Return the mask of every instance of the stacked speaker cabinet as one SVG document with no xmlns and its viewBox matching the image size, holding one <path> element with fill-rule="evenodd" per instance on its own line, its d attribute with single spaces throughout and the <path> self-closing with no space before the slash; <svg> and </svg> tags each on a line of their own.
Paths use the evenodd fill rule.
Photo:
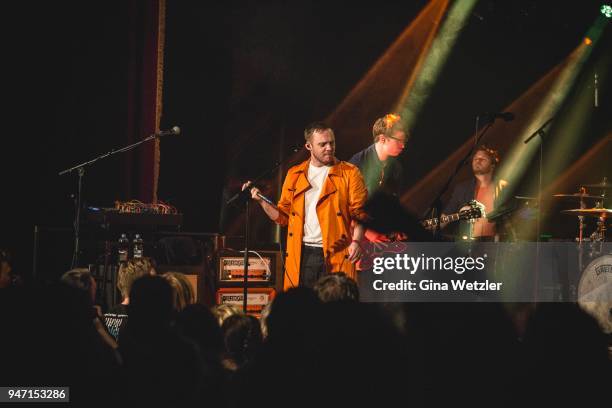
<svg viewBox="0 0 612 408">
<path fill-rule="evenodd" d="M 249 251 L 248 268 L 247 312 L 252 314 L 259 315 L 265 306 L 274 298 L 275 294 L 283 288 L 283 267 L 280 251 L 258 250 Z M 230 304 L 242 308 L 243 304 L 244 270 L 244 253 L 239 251 L 221 250 L 218 254 L 217 262 L 216 281 L 217 290 L 216 299 L 216 304 Z"/>
</svg>

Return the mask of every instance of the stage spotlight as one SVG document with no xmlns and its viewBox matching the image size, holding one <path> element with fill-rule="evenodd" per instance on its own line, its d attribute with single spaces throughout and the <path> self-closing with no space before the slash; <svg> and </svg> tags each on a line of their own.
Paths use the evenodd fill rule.
<svg viewBox="0 0 612 408">
<path fill-rule="evenodd" d="M 601 6 L 600 10 L 603 15 L 608 18 L 611 18 L 612 16 L 612 6 L 609 4 L 605 4 Z"/>
<path fill-rule="evenodd" d="M 422 64 L 409 81 L 393 110 L 399 113 L 402 118 L 407 129 L 413 128 L 422 109 L 433 90 L 437 80 L 461 32 L 466 25 L 477 0 L 467 0 L 454 2 L 433 41 Z"/>
<path fill-rule="evenodd" d="M 585 37 L 584 42 L 585 45 L 590 45 L 592 44 L 592 40 L 588 37 Z"/>
</svg>

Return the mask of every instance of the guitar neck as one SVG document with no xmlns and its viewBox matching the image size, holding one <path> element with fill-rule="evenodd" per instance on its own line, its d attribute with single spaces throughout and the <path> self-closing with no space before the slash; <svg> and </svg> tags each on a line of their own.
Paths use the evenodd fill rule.
<svg viewBox="0 0 612 408">
<path fill-rule="evenodd" d="M 448 215 L 444 215 L 438 218 L 434 218 L 428 219 L 422 221 L 422 225 L 427 228 L 428 227 L 432 227 L 437 225 L 441 223 L 448 223 L 458 221 L 460 218 L 460 213 L 456 213 Z"/>
</svg>

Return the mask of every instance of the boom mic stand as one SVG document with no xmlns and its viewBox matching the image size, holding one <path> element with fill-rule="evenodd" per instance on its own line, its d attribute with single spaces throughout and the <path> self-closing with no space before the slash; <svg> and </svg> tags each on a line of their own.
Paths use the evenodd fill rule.
<svg viewBox="0 0 612 408">
<path fill-rule="evenodd" d="M 238 201 L 244 201 L 245 211 L 245 233 L 244 240 L 243 277 L 243 310 L 245 314 L 247 311 L 248 279 L 248 266 L 249 244 L 249 228 L 250 208 L 249 204 L 251 196 L 251 190 L 255 185 L 255 183 L 270 175 L 280 167 L 286 163 L 291 157 L 276 162 L 273 167 L 267 170 L 256 178 L 254 180 L 249 187 L 237 193 L 226 202 L 226 206 Z M 258 194 L 262 199 L 273 206 L 276 206 L 271 200 L 261 194 Z M 293 153 L 297 153 L 301 151 L 303 147 L 291 149 Z"/>
<path fill-rule="evenodd" d="M 98 161 L 114 155 L 118 153 L 122 153 L 133 149 L 139 145 L 154 139 L 160 138 L 167 135 L 180 135 L 180 129 L 178 126 L 174 126 L 171 130 L 155 133 L 137 142 L 118 149 L 113 149 L 93 159 L 76 165 L 70 168 L 60 171 L 58 175 L 60 176 L 71 173 L 74 171 L 78 171 L 78 184 L 77 195 L 75 199 L 75 218 L 73 223 L 74 229 L 74 250 L 70 268 L 74 268 L 78 265 L 80 248 L 80 218 L 82 198 L 82 192 L 83 180 L 85 172 L 85 168 L 93 164 Z"/>
<path fill-rule="evenodd" d="M 555 117 L 554 116 L 548 120 L 526 139 L 524 140 L 524 144 L 528 143 L 537 136 L 540 136 L 539 154 L 538 187 L 538 196 L 537 200 L 538 206 L 541 210 L 541 197 L 543 166 L 543 142 L 546 135 L 546 131 L 544 129 L 553 121 Z M 541 222 L 540 211 L 538 211 L 537 223 L 536 230 L 537 232 L 536 241 L 540 241 L 540 234 Z"/>
<path fill-rule="evenodd" d="M 544 138 L 546 134 L 545 128 L 555 119 L 556 115 L 549 119 L 527 138 L 524 140 L 524 144 L 528 143 L 537 136 L 540 136 L 539 155 L 538 184 L 538 193 L 537 200 L 538 206 L 536 226 L 536 264 L 534 282 L 534 301 L 538 301 L 539 267 L 539 263 L 541 232 L 541 218 L 542 208 L 541 203 L 543 168 L 543 150 Z M 579 243 L 580 252 L 582 249 L 582 242 Z"/>
</svg>

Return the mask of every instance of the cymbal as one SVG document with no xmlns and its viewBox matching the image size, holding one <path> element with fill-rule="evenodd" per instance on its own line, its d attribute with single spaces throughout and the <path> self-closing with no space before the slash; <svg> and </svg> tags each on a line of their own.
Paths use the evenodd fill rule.
<svg viewBox="0 0 612 408">
<path fill-rule="evenodd" d="M 589 184 L 583 186 L 585 187 L 595 188 L 608 189 L 612 189 L 612 183 L 605 181 L 606 182 L 601 182 L 594 184 Z"/>
<path fill-rule="evenodd" d="M 579 193 L 575 193 L 571 194 L 554 194 L 553 197 L 572 198 L 577 198 L 596 199 L 602 199 L 602 200 L 606 197 L 599 196 L 595 196 Z"/>
<path fill-rule="evenodd" d="M 575 209 L 563 210 L 561 211 L 570 215 L 582 216 L 599 217 L 605 217 L 612 214 L 612 209 L 600 208 L 587 208 L 583 209 Z"/>
</svg>

